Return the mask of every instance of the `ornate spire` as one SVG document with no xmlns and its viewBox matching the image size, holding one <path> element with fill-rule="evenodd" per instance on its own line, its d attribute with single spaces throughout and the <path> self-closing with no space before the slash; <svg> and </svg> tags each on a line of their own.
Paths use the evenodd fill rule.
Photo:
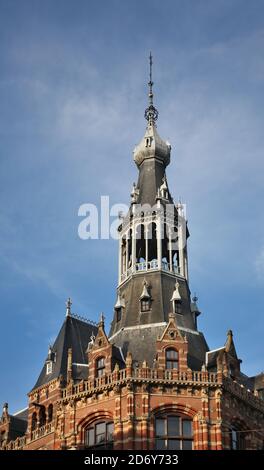
<svg viewBox="0 0 264 470">
<path fill-rule="evenodd" d="M 152 55 L 150 51 L 149 60 L 149 83 L 148 81 L 149 92 L 148 97 L 149 95 L 149 105 L 147 109 L 145 111 L 145 117 L 149 124 L 150 125 L 154 125 L 158 118 L 158 110 L 154 107 L 153 102 L 153 92 L 152 88 L 154 83 L 153 84 L 152 77 L 152 63 L 153 65 Z"/>
</svg>

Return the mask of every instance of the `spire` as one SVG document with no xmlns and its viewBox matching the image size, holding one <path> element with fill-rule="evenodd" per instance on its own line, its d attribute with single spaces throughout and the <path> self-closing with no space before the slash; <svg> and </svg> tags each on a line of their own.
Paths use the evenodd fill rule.
<svg viewBox="0 0 264 470">
<path fill-rule="evenodd" d="M 158 118 L 158 110 L 154 107 L 153 102 L 153 92 L 152 88 L 154 83 L 152 80 L 152 63 L 153 65 L 152 55 L 150 51 L 149 60 L 149 83 L 148 81 L 149 92 L 148 97 L 149 95 L 149 105 L 147 109 L 145 111 L 145 118 L 148 122 L 149 125 L 154 125 Z"/>
</svg>

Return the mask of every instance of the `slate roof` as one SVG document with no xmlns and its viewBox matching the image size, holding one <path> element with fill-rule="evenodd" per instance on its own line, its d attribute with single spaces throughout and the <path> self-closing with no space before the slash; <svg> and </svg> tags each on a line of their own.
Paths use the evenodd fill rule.
<svg viewBox="0 0 264 470">
<path fill-rule="evenodd" d="M 63 379 L 66 380 L 67 374 L 67 365 L 68 349 L 72 347 L 73 379 L 80 380 L 87 377 L 88 372 L 88 368 L 80 364 L 87 364 L 87 355 L 86 350 L 92 334 L 96 335 L 98 328 L 91 323 L 80 319 L 71 314 L 72 315 L 67 316 L 53 345 L 52 352 L 56 354 L 56 360 L 53 364 L 53 370 L 51 374 L 46 374 L 46 362 L 44 365 L 36 383 L 33 388 L 33 390 L 62 375 Z"/>
<path fill-rule="evenodd" d="M 18 437 L 19 437 L 23 436 L 26 432 L 27 428 L 28 408 L 24 409 L 19 412 L 9 416 L 10 418 L 9 439 L 14 440 Z"/>
<path fill-rule="evenodd" d="M 149 366 L 152 367 L 156 356 L 156 345 L 157 337 L 162 335 L 166 327 L 166 321 L 161 324 L 146 325 L 143 329 L 142 327 L 125 328 L 120 331 L 110 339 L 111 343 L 117 346 L 121 346 L 124 357 L 126 357 L 128 351 L 131 352 L 134 365 L 141 365 L 144 360 L 146 360 Z M 181 333 L 187 337 L 189 347 L 188 360 L 188 366 L 193 370 L 200 370 L 202 365 L 205 363 L 205 356 L 208 346 L 201 332 L 187 332 L 180 329 Z"/>
</svg>

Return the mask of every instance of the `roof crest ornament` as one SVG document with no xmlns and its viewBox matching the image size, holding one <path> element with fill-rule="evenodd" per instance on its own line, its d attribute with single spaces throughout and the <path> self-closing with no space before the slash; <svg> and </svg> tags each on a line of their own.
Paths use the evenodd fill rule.
<svg viewBox="0 0 264 470">
<path fill-rule="evenodd" d="M 149 105 L 147 109 L 146 107 L 145 114 L 145 118 L 148 122 L 149 125 L 154 125 L 158 118 L 158 110 L 154 107 L 153 102 L 153 92 L 152 88 L 154 83 L 152 80 L 152 66 L 153 64 L 152 55 L 150 51 L 149 60 L 149 81 L 148 83 L 149 91 L 148 95 L 149 99 Z"/>
</svg>

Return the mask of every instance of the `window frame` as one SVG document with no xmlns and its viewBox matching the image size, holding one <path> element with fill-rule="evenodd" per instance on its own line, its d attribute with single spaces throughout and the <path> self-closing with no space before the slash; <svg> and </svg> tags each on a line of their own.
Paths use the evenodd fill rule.
<svg viewBox="0 0 264 470">
<path fill-rule="evenodd" d="M 193 450 L 194 435 L 193 432 L 193 421 L 190 417 L 177 414 L 170 414 L 166 415 L 160 415 L 156 416 L 155 421 L 155 450 Z M 178 426 L 179 430 L 178 434 L 172 434 L 169 428 L 171 419 L 175 419 L 178 418 Z M 158 420 L 163 421 L 164 423 L 164 434 L 157 434 L 157 424 Z M 191 432 L 188 434 L 184 434 L 184 423 L 187 422 L 191 424 Z M 177 442 L 180 448 L 171 448 L 169 444 Z M 190 445 L 191 448 L 184 449 L 184 446 L 188 447 Z M 164 443 L 161 447 L 157 444 Z"/>
<path fill-rule="evenodd" d="M 182 315 L 182 302 L 179 298 L 179 300 L 174 300 L 173 303 L 173 309 L 175 314 L 179 314 Z"/>
<path fill-rule="evenodd" d="M 151 309 L 151 300 L 148 298 L 143 298 L 140 300 L 140 304 L 141 312 L 144 313 L 149 312 Z"/>
<path fill-rule="evenodd" d="M 172 347 L 169 347 L 165 349 L 165 369 L 168 370 L 179 370 L 179 353 L 177 349 Z M 172 352 L 176 353 L 175 356 L 176 357 L 169 357 L 169 353 L 173 353 Z M 174 366 L 175 364 L 176 366 L 176 367 Z"/>
<path fill-rule="evenodd" d="M 47 361 L 46 364 L 46 375 L 48 375 L 52 374 L 53 370 L 53 362 L 51 361 Z"/>
<path fill-rule="evenodd" d="M 106 368 L 105 361 L 105 356 L 101 356 L 96 359 L 96 378 L 104 377 Z M 99 365 L 99 362 L 102 361 L 103 359 L 103 365 Z"/>
<path fill-rule="evenodd" d="M 115 308 L 116 314 L 116 322 L 117 322 L 121 321 L 122 317 L 122 307 L 117 307 Z"/>
<path fill-rule="evenodd" d="M 113 448 L 113 444 L 114 440 L 113 438 L 114 426 L 114 421 L 109 421 L 101 420 L 93 423 L 84 430 L 84 444 L 86 448 L 95 449 L 93 448 L 109 449 Z M 104 432 L 97 432 L 97 427 L 100 425 L 104 425 Z M 93 442 L 89 443 L 89 434 L 92 430 L 92 441 Z M 97 441 L 99 436 L 104 436 L 104 439 Z M 111 426 L 111 431 L 108 430 Z"/>
<path fill-rule="evenodd" d="M 246 444 L 245 439 L 245 432 L 234 427 L 233 426 L 230 430 L 230 449 L 233 450 L 245 450 L 246 446 L 244 445 Z"/>
</svg>

